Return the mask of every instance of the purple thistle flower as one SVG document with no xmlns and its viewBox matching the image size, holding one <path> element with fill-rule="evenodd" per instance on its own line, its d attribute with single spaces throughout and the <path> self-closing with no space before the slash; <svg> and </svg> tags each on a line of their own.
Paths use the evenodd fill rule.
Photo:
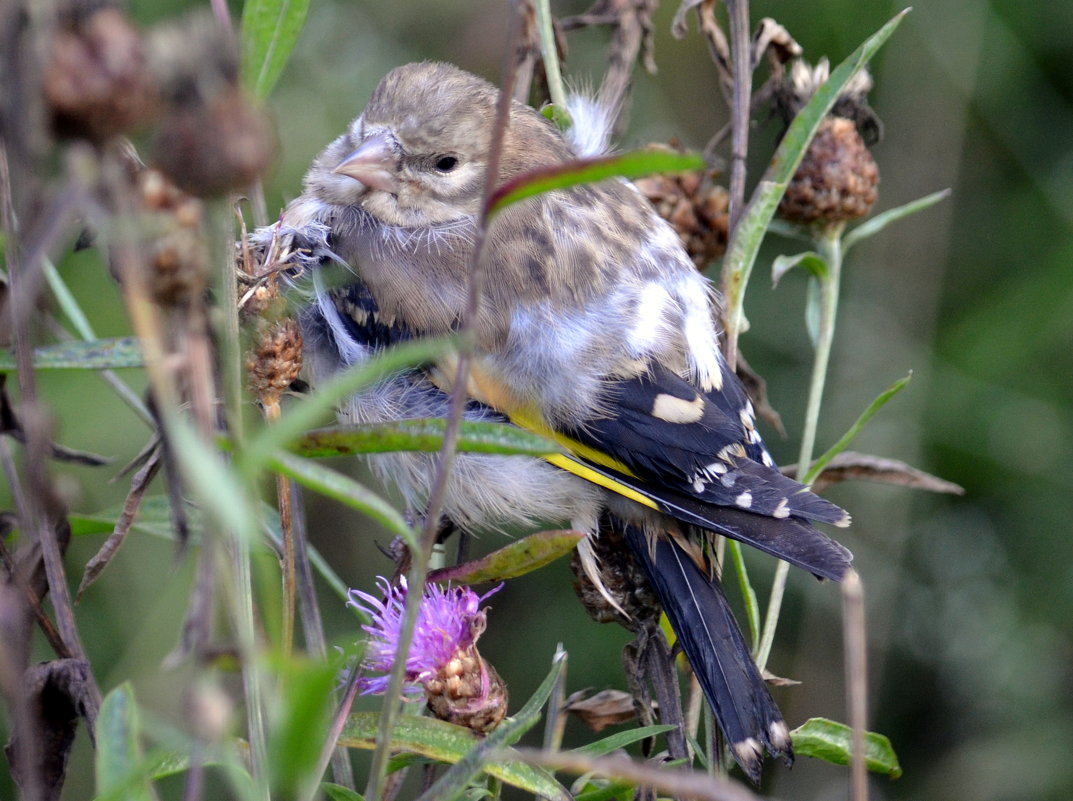
<svg viewBox="0 0 1073 801">
<path fill-rule="evenodd" d="M 413 693 L 433 680 L 458 652 L 471 648 L 485 628 L 486 614 L 479 607 L 480 603 L 499 590 L 502 584 L 481 597 L 468 587 L 443 587 L 432 584 L 426 585 L 406 663 L 406 693 Z M 360 590 L 350 589 L 347 603 L 369 616 L 373 622 L 362 627 L 369 635 L 362 666 L 365 670 L 386 675 L 361 678 L 360 683 L 362 695 L 386 693 L 399 642 L 407 590 L 404 578 L 400 587 L 392 587 L 385 577 L 378 577 L 377 582 L 385 596 L 383 600 Z"/>
</svg>

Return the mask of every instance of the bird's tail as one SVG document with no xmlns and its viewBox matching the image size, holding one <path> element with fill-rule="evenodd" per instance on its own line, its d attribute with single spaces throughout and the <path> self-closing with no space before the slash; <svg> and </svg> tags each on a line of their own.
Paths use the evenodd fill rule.
<svg viewBox="0 0 1073 801">
<path fill-rule="evenodd" d="M 787 727 L 757 668 L 718 581 L 710 579 L 673 539 L 661 536 L 652 541 L 638 526 L 626 525 L 624 531 L 627 542 L 652 584 L 738 763 L 754 783 L 759 781 L 764 751 L 792 762 L 792 747 Z"/>
</svg>

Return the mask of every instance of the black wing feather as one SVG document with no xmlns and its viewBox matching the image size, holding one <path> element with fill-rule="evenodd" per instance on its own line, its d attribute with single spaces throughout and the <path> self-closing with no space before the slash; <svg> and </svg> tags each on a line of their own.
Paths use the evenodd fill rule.
<svg viewBox="0 0 1073 801">
<path fill-rule="evenodd" d="M 777 470 L 751 423 L 751 408 L 737 379 L 728 375 L 721 390 L 703 393 L 667 368 L 653 364 L 646 374 L 609 383 L 602 407 L 606 414 L 563 429 L 569 437 L 614 457 L 645 482 L 648 492 L 655 495 L 665 489 L 710 505 L 744 508 L 757 514 L 779 517 L 793 516 L 838 525 L 848 524 L 848 516 L 840 507 L 818 496 Z M 671 398 L 695 404 L 695 418 L 670 421 L 655 414 L 661 399 Z"/>
<path fill-rule="evenodd" d="M 754 783 L 759 781 L 763 755 L 760 745 L 772 754 L 792 761 L 792 750 L 781 715 L 764 682 L 750 653 L 719 583 L 711 581 L 672 540 L 659 536 L 653 543 L 637 526 L 624 526 L 624 532 L 628 543 L 652 584 L 722 729 L 733 749 L 739 764 Z"/>
</svg>

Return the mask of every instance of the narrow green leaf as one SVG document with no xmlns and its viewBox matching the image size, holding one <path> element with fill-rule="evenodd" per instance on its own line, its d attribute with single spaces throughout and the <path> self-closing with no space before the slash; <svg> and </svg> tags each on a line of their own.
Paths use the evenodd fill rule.
<svg viewBox="0 0 1073 801">
<path fill-rule="evenodd" d="M 628 783 L 607 781 L 602 787 L 589 784 L 585 786 L 595 788 L 583 790 L 575 796 L 575 801 L 610 801 L 614 799 L 621 801 L 629 801 L 635 796 L 635 784 Z"/>
<path fill-rule="evenodd" d="M 724 259 L 723 279 L 729 328 L 735 333 L 741 330 L 745 290 L 761 243 L 787 185 L 796 171 L 816 129 L 835 101 L 839 93 L 852 76 L 867 63 L 898 26 L 908 10 L 898 14 L 861 45 L 831 73 L 828 79 L 795 117 L 779 145 L 764 177 L 758 184 L 734 232 Z"/>
<path fill-rule="evenodd" d="M 270 93 L 290 56 L 304 25 L 310 0 L 246 0 L 243 8 L 241 24 L 241 71 L 244 85 L 254 96 L 263 99 Z"/>
<path fill-rule="evenodd" d="M 270 730 L 267 752 L 272 798 L 303 798 L 320 777 L 314 775 L 322 748 L 329 730 L 332 690 L 336 679 L 334 665 L 294 658 L 282 668 L 276 699 L 275 721 Z"/>
<path fill-rule="evenodd" d="M 480 559 L 455 566 L 432 571 L 429 576 L 429 581 L 476 584 L 502 581 L 520 576 L 541 568 L 555 560 L 572 552 L 577 545 L 586 535 L 581 532 L 570 530 L 554 530 L 536 533 L 512 542 Z"/>
<path fill-rule="evenodd" d="M 812 718 L 790 733 L 795 754 L 821 759 L 839 765 L 849 765 L 852 740 L 852 729 L 847 725 L 822 718 Z M 865 732 L 865 758 L 869 771 L 885 775 L 893 779 L 899 778 L 903 773 L 889 739 L 884 735 L 873 732 Z"/>
<path fill-rule="evenodd" d="M 633 151 L 613 156 L 578 160 L 525 173 L 499 187 L 489 199 L 486 209 L 486 216 L 489 220 L 509 205 L 541 193 L 599 181 L 614 177 L 633 179 L 656 173 L 677 172 L 704 169 L 706 165 L 702 157 L 696 154 L 651 149 Z"/>
<path fill-rule="evenodd" d="M 265 466 L 275 455 L 322 422 L 347 397 L 387 376 L 413 366 L 432 362 L 449 352 L 456 343 L 454 338 L 445 337 L 414 340 L 391 348 L 374 358 L 343 371 L 322 383 L 314 393 L 297 403 L 290 405 L 286 414 L 274 423 L 265 427 L 247 442 L 247 446 L 238 457 L 245 470 L 255 473 Z"/>
<path fill-rule="evenodd" d="M 104 699 L 97 717 L 95 770 L 97 796 L 111 794 L 126 801 L 151 801 L 152 796 L 144 768 L 140 740 L 140 727 L 138 711 L 132 687 L 128 681 L 113 689 Z"/>
<path fill-rule="evenodd" d="M 547 702 L 564 668 L 566 659 L 566 652 L 559 650 L 553 658 L 551 670 L 534 693 L 518 711 L 501 724 L 500 729 L 505 727 L 509 735 L 505 740 L 505 744 L 512 744 L 516 742 L 539 721 L 543 707 Z"/>
<path fill-rule="evenodd" d="M 96 370 L 144 367 L 145 361 L 137 339 L 133 337 L 120 337 L 65 342 L 36 348 L 33 355 L 33 365 L 35 369 L 73 369 Z M 12 350 L 0 350 L 0 372 L 10 372 L 16 370 L 15 356 Z"/>
<path fill-rule="evenodd" d="M 481 744 L 481 738 L 469 729 L 432 718 L 401 715 L 393 732 L 391 750 L 409 751 L 445 763 L 454 764 L 463 759 L 470 750 Z M 506 783 L 533 794 L 563 801 L 568 801 L 565 791 L 547 772 L 519 762 L 497 761 L 484 765 L 484 771 Z M 370 750 L 375 747 L 379 723 L 379 713 L 357 713 L 350 715 L 338 743 L 345 747 Z"/>
<path fill-rule="evenodd" d="M 800 480 L 806 484 L 811 484 L 832 459 L 847 448 L 868 422 L 889 400 L 902 391 L 912 378 L 911 372 L 907 376 L 895 382 L 877 397 L 865 410 L 845 434 L 827 451 L 813 463 L 805 474 Z"/>
<path fill-rule="evenodd" d="M 416 801 L 455 801 L 463 795 L 476 777 L 494 758 L 497 762 L 502 749 L 516 742 L 539 720 L 542 710 L 555 686 L 565 665 L 565 653 L 560 651 L 555 654 L 551 671 L 534 694 L 515 715 L 507 718 L 454 765 L 419 797 Z M 569 798 L 569 794 L 560 787 L 554 798 Z M 554 782 L 553 777 L 542 768 L 537 769 L 545 773 L 547 779 Z"/>
<path fill-rule="evenodd" d="M 780 255 L 775 258 L 772 264 L 772 286 L 776 288 L 783 276 L 793 268 L 799 266 L 805 269 L 813 276 L 819 279 L 825 278 L 828 273 L 828 266 L 825 260 L 814 251 L 807 251 L 790 256 Z"/>
<path fill-rule="evenodd" d="M 213 449 L 181 418 L 173 417 L 168 428 L 179 466 L 188 487 L 192 489 L 205 512 L 224 528 L 252 544 L 255 540 L 259 530 L 258 519 L 247 490 L 231 465 L 226 463 L 219 452 Z"/>
<path fill-rule="evenodd" d="M 675 726 L 662 724 L 641 727 L 627 731 L 619 732 L 591 743 L 570 750 L 569 753 L 593 757 L 604 756 L 641 740 L 656 736 L 674 730 Z"/>
<path fill-rule="evenodd" d="M 843 253 L 847 251 L 855 244 L 879 232 L 892 223 L 929 208 L 948 197 L 951 193 L 951 189 L 944 189 L 879 214 L 869 219 L 849 232 L 843 239 Z"/>
<path fill-rule="evenodd" d="M 293 479 L 304 486 L 362 512 L 375 520 L 395 534 L 403 538 L 410 547 L 417 547 L 416 535 L 400 512 L 378 494 L 351 478 L 322 464 L 280 451 L 268 464 L 271 469 Z"/>
<path fill-rule="evenodd" d="M 344 786 L 328 782 L 322 782 L 320 786 L 330 801 L 364 801 L 364 796 L 357 792 Z"/>
<path fill-rule="evenodd" d="M 315 458 L 346 456 L 357 454 L 408 451 L 438 452 L 441 447 L 447 422 L 441 418 L 426 418 L 388 423 L 330 427 L 313 430 L 304 435 L 291 446 L 290 450 L 301 456 Z M 463 452 L 502 454 L 518 454 L 538 456 L 562 451 L 552 440 L 505 423 L 461 421 L 457 450 Z"/>
</svg>

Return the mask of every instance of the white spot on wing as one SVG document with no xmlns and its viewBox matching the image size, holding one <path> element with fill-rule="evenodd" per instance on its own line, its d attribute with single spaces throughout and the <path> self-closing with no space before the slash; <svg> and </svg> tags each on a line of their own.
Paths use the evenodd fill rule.
<svg viewBox="0 0 1073 801">
<path fill-rule="evenodd" d="M 670 423 L 681 424 L 695 423 L 702 419 L 704 412 L 704 400 L 702 396 L 697 396 L 691 400 L 687 400 L 664 393 L 660 393 L 655 400 L 651 411 L 652 416 Z"/>
<path fill-rule="evenodd" d="M 735 499 L 735 503 L 740 507 L 746 509 L 751 508 L 753 501 L 753 497 L 750 491 L 744 491 Z"/>
</svg>

